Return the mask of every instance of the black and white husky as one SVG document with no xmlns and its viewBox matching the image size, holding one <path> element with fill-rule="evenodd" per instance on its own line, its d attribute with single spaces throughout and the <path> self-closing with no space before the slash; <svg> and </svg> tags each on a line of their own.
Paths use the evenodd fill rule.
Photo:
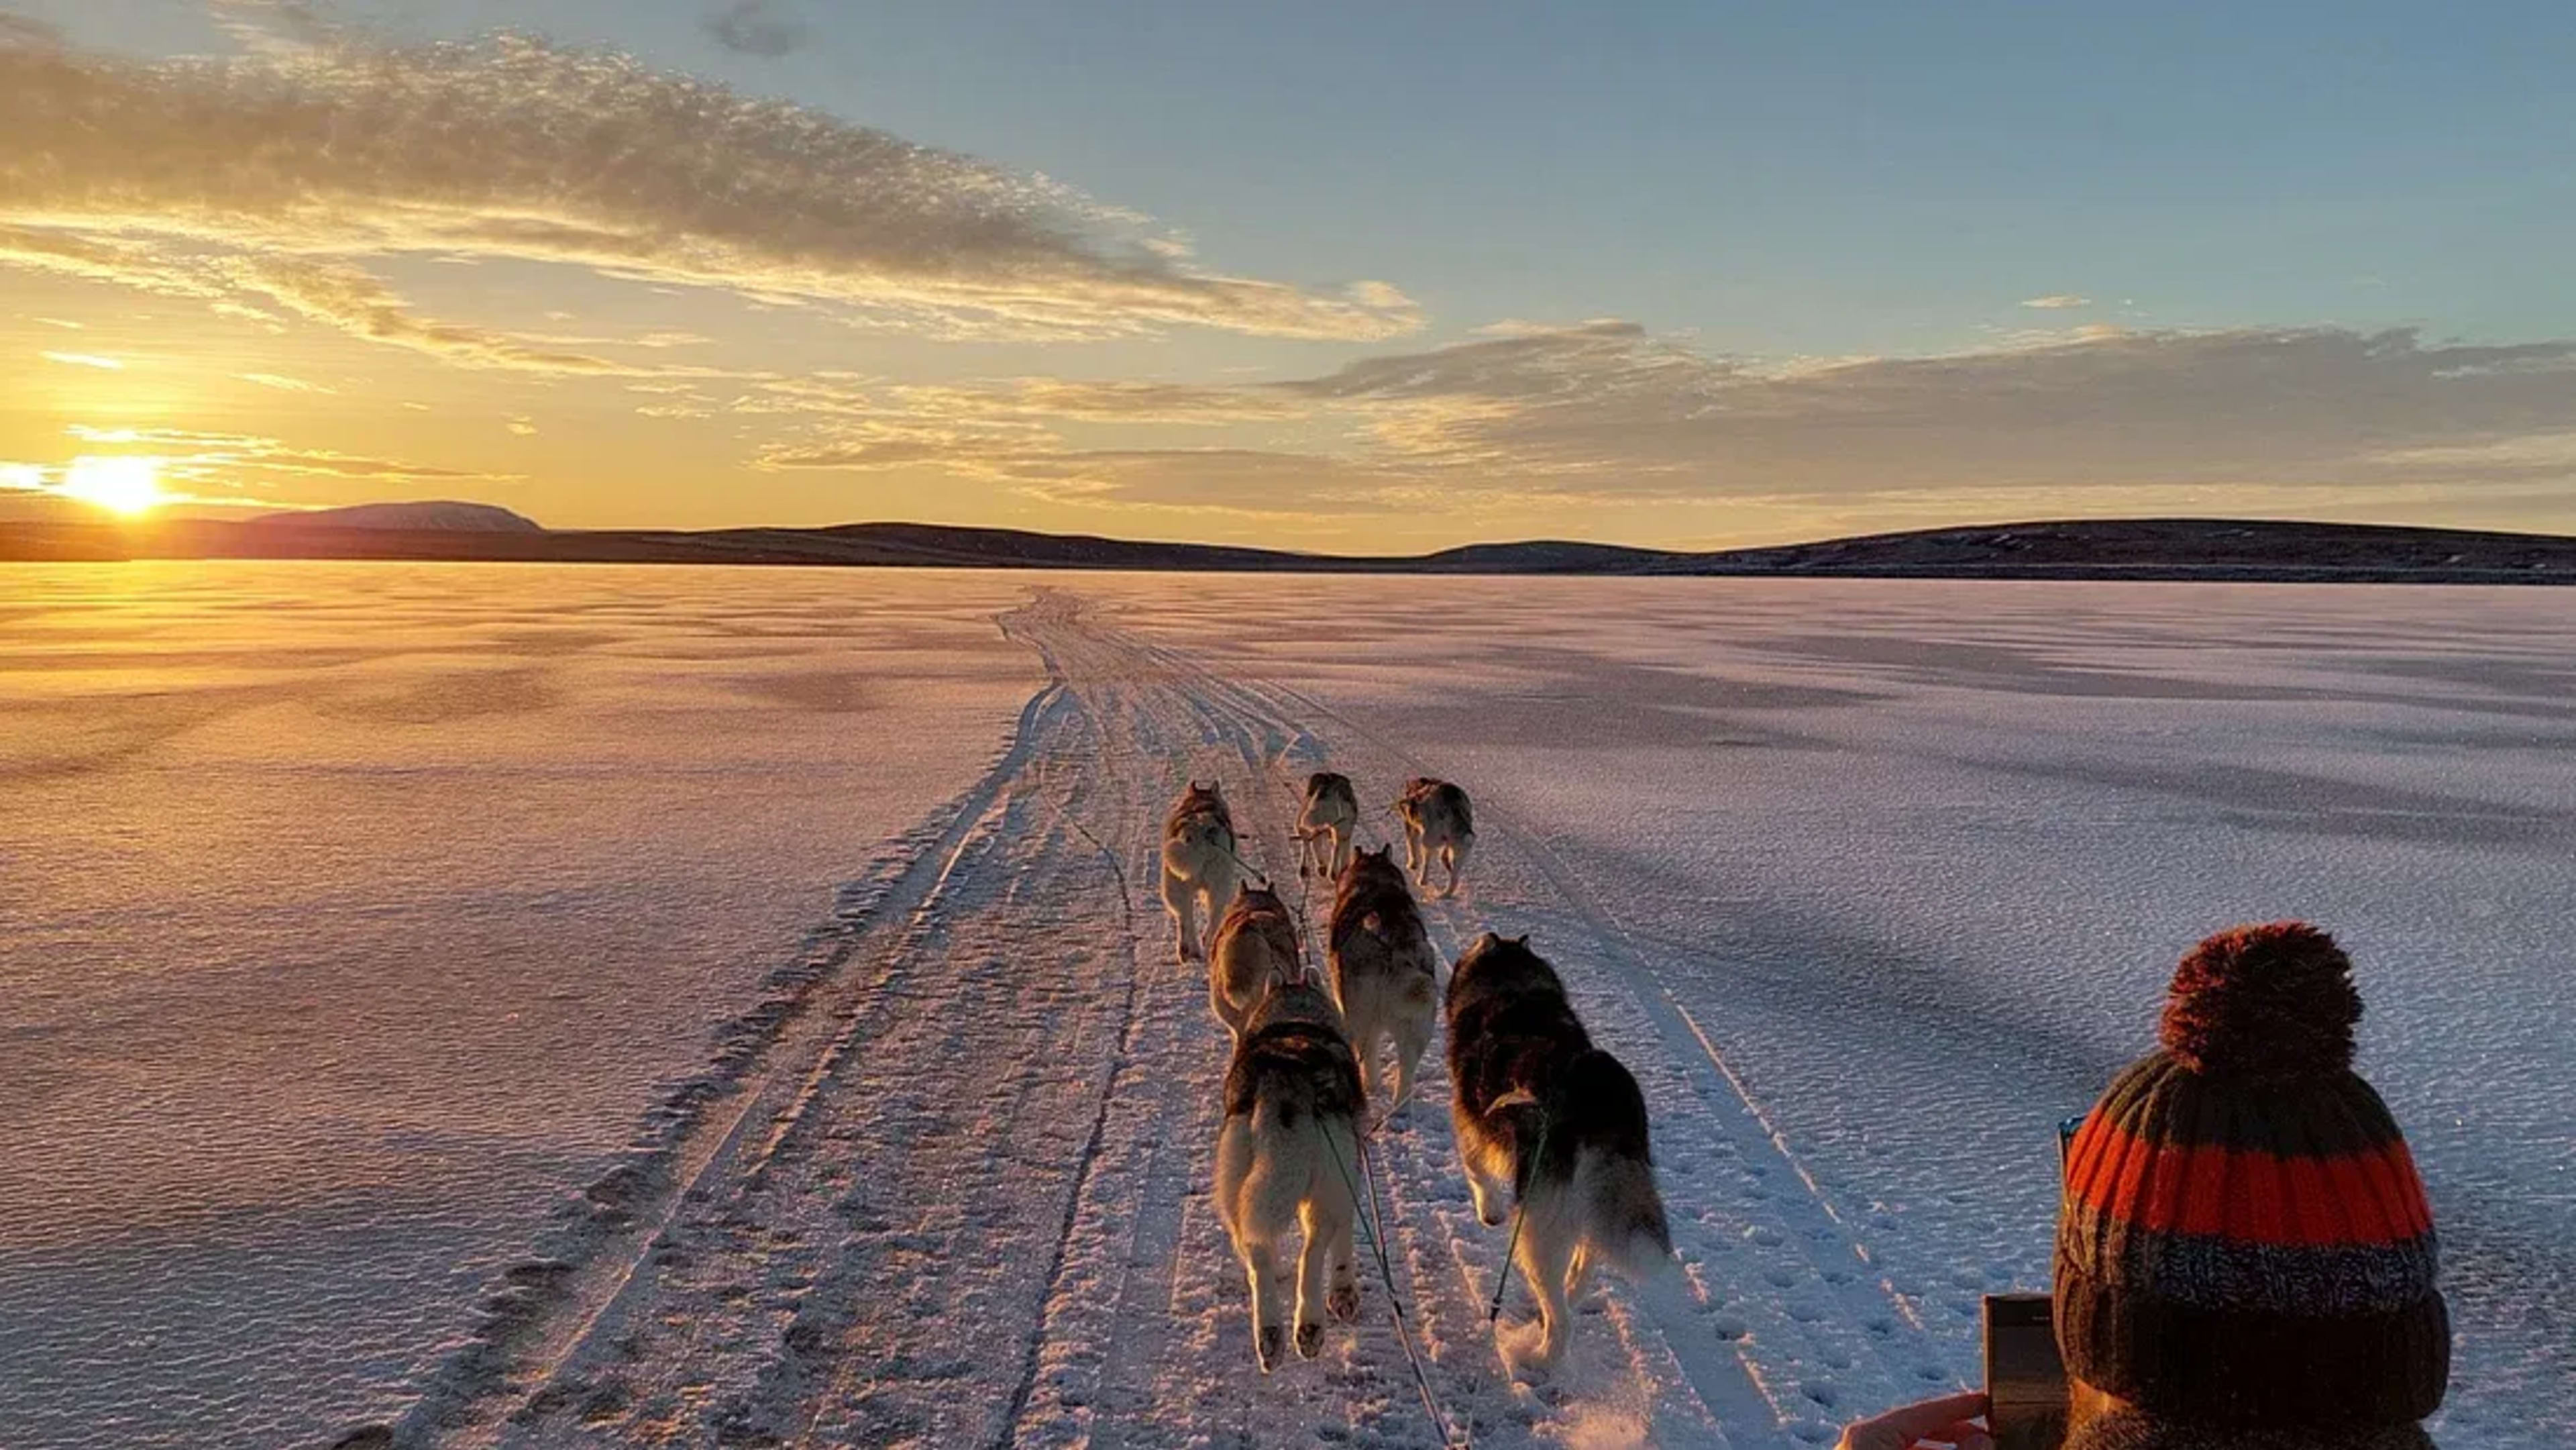
<svg viewBox="0 0 2576 1450">
<path fill-rule="evenodd" d="M 1238 877 L 1233 824 L 1217 783 L 1201 786 L 1193 780 L 1167 816 L 1161 855 L 1160 895 L 1175 924 L 1178 956 L 1184 962 L 1202 957 L 1219 916 L 1234 896 Z"/>
<path fill-rule="evenodd" d="M 1432 1037 L 1438 1016 L 1437 958 L 1402 871 L 1391 862 L 1389 848 L 1357 852 L 1341 872 L 1330 919 L 1328 956 L 1333 989 L 1364 1079 L 1372 1072 L 1381 1045 L 1391 1045 L 1396 1060 L 1389 1113 L 1410 1099 L 1417 1063 Z"/>
<path fill-rule="evenodd" d="M 1270 887 L 1247 885 L 1239 887 L 1216 930 L 1209 956 L 1210 1000 L 1214 1015 L 1239 1040 L 1246 1022 L 1275 981 L 1295 978 L 1303 974 L 1303 957 L 1297 927 L 1282 899 Z"/>
<path fill-rule="evenodd" d="M 1347 776 L 1336 772 L 1315 772 L 1307 780 L 1303 807 L 1295 831 L 1300 844 L 1300 875 L 1337 879 L 1346 867 L 1359 814 L 1355 789 Z"/>
<path fill-rule="evenodd" d="M 1294 1342 L 1300 1356 L 1312 1358 L 1320 1348 L 1323 1325 L 1320 1310 L 1345 1323 L 1357 1318 L 1360 1300 L 1352 1250 L 1358 1176 L 1357 1136 L 1366 1101 L 1360 1074 L 1333 1003 L 1317 980 L 1301 975 L 1271 979 L 1238 1038 L 1224 1084 L 1224 1115 L 1216 1155 L 1214 1188 L 1218 1211 L 1248 1278 L 1256 1359 L 1266 1374 L 1283 1356 L 1285 1308 L 1280 1274 L 1283 1245 L 1292 1229 L 1303 1227 L 1294 1311 Z"/>
<path fill-rule="evenodd" d="M 1593 1046 L 1553 968 L 1525 944 L 1487 933 L 1458 961 L 1446 992 L 1447 1059 L 1454 1085 L 1453 1117 L 1459 1150 L 1479 1216 L 1489 1226 L 1505 1222 L 1507 1186 L 1524 1214 L 1514 1260 L 1540 1305 L 1536 1345 L 1503 1346 L 1507 1360 L 1542 1369 L 1557 1359 L 1570 1328 L 1568 1305 L 1581 1295 L 1591 1269 L 1605 1262 L 1631 1280 L 1659 1289 L 1674 1266 L 1665 1211 L 1655 1182 L 1645 1105 L 1635 1079 L 1615 1058 Z"/>
<path fill-rule="evenodd" d="M 1445 865 L 1448 880 L 1440 895 L 1453 894 L 1474 842 L 1472 808 L 1464 790 L 1452 783 L 1430 778 L 1416 778 L 1409 780 L 1395 807 L 1405 829 L 1407 867 L 1420 887 L 1430 890 L 1430 871 L 1435 860 Z"/>
</svg>

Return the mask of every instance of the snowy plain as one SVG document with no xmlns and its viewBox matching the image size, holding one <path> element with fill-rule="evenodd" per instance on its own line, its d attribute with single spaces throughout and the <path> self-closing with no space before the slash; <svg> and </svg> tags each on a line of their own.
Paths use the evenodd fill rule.
<svg viewBox="0 0 2576 1450">
<path fill-rule="evenodd" d="M 2046 1284 L 2057 1122 L 2149 1043 L 2163 977 L 2199 935 L 2239 920 L 2308 916 L 2353 951 L 2367 1004 L 2359 1061 L 2405 1125 L 2434 1197 L 2459 1345 L 2443 1444 L 2537 1447 L 2576 1431 L 2576 967 L 2576 611 L 2554 590 L 1696 580 L 1450 580 L 219 564 L 0 571 L 0 1095 L 12 1149 L 0 1175 L 0 1444 L 240 1446 L 358 1444 L 1437 1444 L 1373 1279 L 1361 1328 L 1265 1382 L 1251 1368 L 1240 1281 L 1204 1199 L 1223 1040 L 1151 899 L 1152 834 L 1183 777 L 1224 777 L 1253 859 L 1286 870 L 1296 783 L 1329 765 L 1379 802 L 1416 771 L 1466 784 L 1483 834 L 1466 892 L 1430 913 L 1439 945 L 1527 930 L 1646 1089 L 1691 1293 L 1681 1309 L 1597 1297 L 1563 1371 L 1533 1388 L 1502 1377 L 1483 1320 L 1502 1246 L 1465 1204 L 1434 1074 L 1376 1143 L 1393 1268 L 1441 1409 L 1480 1443 L 1817 1445 L 1853 1414 L 1975 1380 L 1978 1296 Z"/>
<path fill-rule="evenodd" d="M 505 566 L 137 564 L 0 567 L 0 1283 L 0 1447 L 327 1444 L 326 1425 L 395 1414 L 560 1199 L 617 1155 L 663 1087 L 703 1069 L 709 1033 L 831 922 L 837 883 L 986 768 L 1041 673 L 990 618 L 1025 590 L 992 577 L 833 576 L 788 571 L 515 569 Z"/>
</svg>

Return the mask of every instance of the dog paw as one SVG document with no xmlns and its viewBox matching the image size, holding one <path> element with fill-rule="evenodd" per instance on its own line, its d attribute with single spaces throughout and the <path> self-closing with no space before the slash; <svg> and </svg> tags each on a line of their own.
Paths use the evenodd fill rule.
<svg viewBox="0 0 2576 1450">
<path fill-rule="evenodd" d="M 1295 1341 L 1297 1352 L 1301 1358 L 1314 1359 L 1320 1350 L 1323 1326 L 1316 1322 L 1302 1322 L 1296 1326 Z"/>
<path fill-rule="evenodd" d="M 1534 1319 L 1517 1324 L 1498 1327 L 1496 1348 L 1505 1368 L 1513 1379 L 1532 1384 L 1544 1381 L 1552 1370 L 1556 1356 L 1548 1344 L 1544 1324 Z"/>
<path fill-rule="evenodd" d="M 1356 1283 L 1334 1287 L 1327 1295 L 1326 1304 L 1327 1310 L 1335 1319 L 1346 1323 L 1356 1321 L 1360 1312 L 1360 1293 Z"/>
<path fill-rule="evenodd" d="M 1256 1340 L 1256 1353 L 1259 1366 L 1265 1374 L 1272 1371 L 1284 1355 L 1285 1332 L 1281 1325 L 1265 1325 L 1258 1330 Z"/>
</svg>

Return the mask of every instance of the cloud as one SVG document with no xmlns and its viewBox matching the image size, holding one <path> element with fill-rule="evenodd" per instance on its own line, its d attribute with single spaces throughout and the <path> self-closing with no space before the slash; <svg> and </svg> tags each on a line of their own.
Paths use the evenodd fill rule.
<svg viewBox="0 0 2576 1450">
<path fill-rule="evenodd" d="M 74 423 L 65 432 L 84 445 L 147 453 L 162 460 L 165 472 L 177 477 L 240 483 L 255 475 L 276 474 L 397 482 L 411 480 L 501 479 L 512 476 L 456 469 L 319 449 L 294 447 L 274 438 L 255 435 L 159 428 L 103 428 Z"/>
<path fill-rule="evenodd" d="M 248 372 L 235 375 L 238 379 L 276 390 L 305 393 L 331 394 L 337 391 L 327 386 L 283 375 L 264 372 Z"/>
<path fill-rule="evenodd" d="M 775 0 L 735 0 L 705 20 L 705 29 L 722 47 L 739 53 L 766 58 L 780 58 L 803 47 L 809 37 L 805 23 L 782 10 Z"/>
<path fill-rule="evenodd" d="M 0 45 L 0 261 L 256 308 L 265 301 L 375 340 L 482 366 L 580 370 L 598 359 L 551 357 L 540 343 L 409 317 L 367 265 L 397 255 L 566 263 L 654 286 L 721 289 L 758 302 L 815 308 L 839 319 L 942 336 L 1103 337 L 1191 326 L 1278 337 L 1375 340 L 1419 325 L 1412 301 L 1380 282 L 1329 293 L 1193 268 L 1176 238 L 1067 187 L 786 103 L 757 100 L 617 54 L 569 50 L 509 34 L 471 43 L 370 48 L 329 32 L 297 33 L 293 44 L 231 57 L 150 63 L 50 46 Z"/>
<path fill-rule="evenodd" d="M 1269 491 L 1290 502 L 1304 489 L 1340 510 L 1393 503 L 1462 509 L 1507 502 L 1898 504 L 1935 515 L 1980 501 L 2082 507 L 2085 497 L 2157 499 L 2234 512 L 2261 495 L 2303 499 L 2473 495 L 2490 478 L 2531 476 L 2569 457 L 2565 419 L 2576 415 L 2576 342 L 2429 345 L 2416 332 L 2325 328 L 2171 332 L 2089 331 L 1946 356 L 1768 364 L 1705 355 L 1626 321 L 1528 326 L 1431 350 L 1369 357 L 1306 379 L 1216 386 L 996 383 L 907 389 L 851 383 L 810 413 L 815 436 L 765 451 L 768 466 L 871 468 L 938 466 L 1066 499 L 1227 507 Z M 1115 419 L 1123 406 L 1142 432 L 1181 424 L 1304 434 L 1293 443 L 1221 448 L 1079 448 L 1067 428 Z"/>
<path fill-rule="evenodd" d="M 54 351 L 43 351 L 39 355 L 44 359 L 58 364 L 105 370 L 120 370 L 125 366 L 121 361 L 111 357 L 82 353 Z"/>
<path fill-rule="evenodd" d="M 2082 308 L 2092 304 L 2089 297 L 2074 294 L 2060 293 L 2040 296 L 2023 300 L 2020 305 L 2025 308 L 2053 310 Z"/>
</svg>

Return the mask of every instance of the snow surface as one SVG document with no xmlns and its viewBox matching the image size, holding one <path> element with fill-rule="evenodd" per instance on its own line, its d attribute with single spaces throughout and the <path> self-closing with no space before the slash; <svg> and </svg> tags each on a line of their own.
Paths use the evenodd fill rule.
<svg viewBox="0 0 2576 1450">
<path fill-rule="evenodd" d="M 1225 1042 L 1152 897 L 1154 831 L 1183 777 L 1224 777 L 1252 859 L 1288 871 L 1297 784 L 1330 765 L 1379 802 L 1417 771 L 1466 784 L 1482 831 L 1465 893 L 1428 911 L 1446 954 L 1486 927 L 1529 932 L 1645 1088 L 1688 1284 L 1669 1299 L 1596 1293 L 1564 1366 L 1534 1386 L 1504 1376 L 1484 1316 L 1504 1249 L 1467 1204 L 1434 1072 L 1372 1147 L 1393 1273 L 1436 1403 L 1480 1444 L 1824 1445 L 1852 1415 L 1975 1380 L 1978 1296 L 2046 1282 L 2057 1123 L 2146 1045 L 2171 962 L 2206 930 L 2245 919 L 2307 915 L 2353 950 L 2368 1003 L 2360 1062 L 2405 1123 L 2435 1199 L 2459 1340 L 2445 1445 L 2541 1446 L 2576 1430 L 2576 1029 L 2564 951 L 2576 903 L 2576 617 L 2556 590 L 1698 580 L 1469 580 L 176 564 L 0 573 L 0 914 L 0 1088 L 16 1153 L 1 1181 L 0 1304 L 0 1444 L 324 1445 L 358 1425 L 399 1444 L 1436 1445 L 1378 1280 L 1364 1275 L 1364 1320 L 1266 1381 L 1252 1368 L 1242 1281 L 1205 1198 Z"/>
<path fill-rule="evenodd" d="M 705 1068 L 709 1025 L 746 1008 L 832 917 L 835 885 L 988 766 L 1040 672 L 990 621 L 1025 589 L 988 577 L 717 570 L 353 564 L 0 565 L 0 1215 L 0 1447 L 327 1444 L 332 1426 L 396 1415 L 449 1353 L 497 1276 L 524 1257 L 563 1195 L 606 1172 L 660 1094 Z"/>
</svg>

